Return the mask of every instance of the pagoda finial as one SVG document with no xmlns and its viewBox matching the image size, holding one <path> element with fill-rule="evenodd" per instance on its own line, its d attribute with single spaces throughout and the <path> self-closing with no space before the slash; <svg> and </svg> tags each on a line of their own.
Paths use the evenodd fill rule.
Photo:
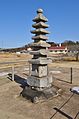
<svg viewBox="0 0 79 119">
<path fill-rule="evenodd" d="M 43 9 L 39 8 L 37 11 L 37 13 L 43 13 Z"/>
</svg>

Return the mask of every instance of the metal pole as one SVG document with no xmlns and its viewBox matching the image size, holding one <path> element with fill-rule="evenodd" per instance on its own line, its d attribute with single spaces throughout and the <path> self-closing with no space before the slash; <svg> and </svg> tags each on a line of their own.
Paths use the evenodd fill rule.
<svg viewBox="0 0 79 119">
<path fill-rule="evenodd" d="M 72 67 L 70 68 L 71 74 L 70 80 L 71 78 L 70 82 L 72 85 Z"/>
<path fill-rule="evenodd" d="M 29 62 L 29 77 L 31 74 L 31 64 Z"/>
<path fill-rule="evenodd" d="M 14 66 L 12 66 L 12 81 L 14 81 Z"/>
<path fill-rule="evenodd" d="M 49 73 L 48 65 L 47 66 L 47 77 Z"/>
</svg>

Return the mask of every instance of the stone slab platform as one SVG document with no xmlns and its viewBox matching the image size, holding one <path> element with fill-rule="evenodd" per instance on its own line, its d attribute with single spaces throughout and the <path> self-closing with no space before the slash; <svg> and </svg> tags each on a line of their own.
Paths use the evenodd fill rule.
<svg viewBox="0 0 79 119">
<path fill-rule="evenodd" d="M 45 101 L 51 98 L 59 95 L 58 92 L 60 89 L 57 87 L 53 87 L 52 85 L 52 87 L 44 89 L 45 90 L 40 91 L 33 89 L 30 87 L 25 87 L 25 89 L 23 89 L 23 91 L 21 93 L 23 97 L 29 100 L 34 103 L 36 103 L 40 102 Z"/>
</svg>

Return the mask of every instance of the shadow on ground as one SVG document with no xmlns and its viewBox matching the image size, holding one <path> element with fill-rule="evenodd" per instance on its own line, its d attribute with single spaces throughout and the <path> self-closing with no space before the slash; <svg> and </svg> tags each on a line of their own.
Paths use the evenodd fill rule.
<svg viewBox="0 0 79 119">
<path fill-rule="evenodd" d="M 27 81 L 27 80 L 17 75 L 14 75 L 14 80 L 15 82 L 20 84 L 20 87 L 25 88 L 25 86 L 28 86 Z M 9 73 L 7 78 L 12 81 L 12 75 L 13 74 Z"/>
</svg>

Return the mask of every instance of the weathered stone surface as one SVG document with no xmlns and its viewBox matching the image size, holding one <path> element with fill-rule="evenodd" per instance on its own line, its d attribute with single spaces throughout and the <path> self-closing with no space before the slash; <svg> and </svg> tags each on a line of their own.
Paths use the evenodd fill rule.
<svg viewBox="0 0 79 119">
<path fill-rule="evenodd" d="M 32 39 L 35 40 L 48 40 L 48 37 L 43 35 L 39 35 L 37 36 L 33 36 Z"/>
<path fill-rule="evenodd" d="M 39 29 L 33 30 L 30 32 L 34 34 L 39 33 L 43 34 L 47 34 L 51 33 L 46 30 L 42 28 L 37 28 Z"/>
<path fill-rule="evenodd" d="M 43 9 L 39 8 L 37 11 L 37 13 L 43 13 Z"/>
<path fill-rule="evenodd" d="M 43 10 L 42 9 L 38 9 L 37 12 L 37 16 L 32 20 L 35 22 L 41 21 L 46 22 L 49 20 L 44 16 L 43 16 L 42 12 L 43 14 Z"/>
<path fill-rule="evenodd" d="M 29 99 L 34 103 L 42 102 L 43 100 L 43 102 L 46 101 L 46 100 L 51 98 L 52 97 L 56 97 L 61 94 L 57 92 L 59 92 L 59 90 L 62 90 L 57 87 L 54 87 L 52 86 L 50 87 L 45 88 L 47 89 L 39 90 L 40 89 L 36 90 L 30 87 L 27 87 L 24 89 L 23 90 L 21 94 L 22 94 L 22 96 L 28 99 Z"/>
<path fill-rule="evenodd" d="M 33 43 L 31 43 L 31 46 L 36 47 L 46 47 L 44 48 L 50 47 L 50 44 L 49 44 L 44 41 L 40 40 L 40 41 Z"/>
<path fill-rule="evenodd" d="M 33 76 L 42 77 L 47 76 L 47 65 L 45 66 L 46 65 L 42 66 L 36 65 L 34 64 L 32 67 L 32 71 L 31 75 Z"/>
<path fill-rule="evenodd" d="M 42 49 L 35 51 L 30 51 L 30 54 L 35 55 L 41 55 L 39 54 L 44 55 L 48 55 L 49 51 L 48 53 L 48 50 Z"/>
<path fill-rule="evenodd" d="M 41 58 L 41 57 L 37 59 L 33 59 L 29 60 L 29 63 L 34 64 L 48 64 L 52 62 L 53 61 L 47 58 Z"/>
<path fill-rule="evenodd" d="M 47 48 L 50 47 L 50 44 L 46 43 L 46 40 L 48 40 L 48 37 L 45 35 L 49 33 L 45 28 L 48 28 L 48 26 L 45 22 L 49 21 L 48 20 L 43 14 L 43 10 L 42 9 L 38 9 L 37 12 L 37 16 L 33 19 L 34 23 L 35 21 L 36 23 L 32 25 L 35 29 L 36 30 L 32 30 L 31 33 L 36 35 L 31 38 L 35 41 L 31 44 L 31 45 L 33 49 L 34 50 L 30 52 L 33 56 L 33 57 L 30 61 L 29 59 L 29 63 L 33 64 L 32 65 L 32 70 L 30 74 L 32 75 L 28 77 L 27 80 L 28 85 L 35 88 L 36 90 L 36 86 L 38 88 L 44 87 L 45 88 L 50 86 L 52 82 L 52 78 L 51 74 L 50 76 L 48 76 L 48 72 L 47 65 L 48 64 L 52 62 L 53 61 L 47 58 L 48 53 Z"/>
<path fill-rule="evenodd" d="M 34 76 L 29 76 L 27 80 L 28 85 L 33 86 L 31 87 L 36 87 L 41 88 L 50 87 L 51 85 L 52 80 L 52 76 L 48 77 L 49 76 L 44 77 L 40 77 L 42 78 Z"/>
<path fill-rule="evenodd" d="M 36 23 L 32 25 L 32 27 L 37 28 L 48 28 L 50 26 L 48 25 L 43 22 L 38 22 L 40 23 Z"/>
<path fill-rule="evenodd" d="M 52 73 L 49 73 L 48 75 L 48 67 L 47 65 L 53 61 L 48 58 L 47 57 L 48 52 L 47 50 L 49 46 L 50 48 L 50 44 L 46 43 L 46 40 L 48 40 L 48 36 L 47 38 L 46 34 L 50 33 L 44 28 L 48 28 L 48 25 L 44 23 L 48 21 L 48 19 L 44 16 L 43 15 L 43 11 L 42 9 L 38 9 L 37 12 L 37 16 L 33 19 L 34 23 L 35 21 L 36 23 L 32 25 L 32 26 L 37 29 L 34 30 L 30 32 L 36 35 L 31 38 L 35 41 L 31 44 L 33 51 L 29 52 L 33 55 L 33 58 L 28 62 L 32 64 L 32 69 L 30 73 L 30 75 L 27 79 L 27 84 L 30 86 L 28 86 L 23 90 L 22 95 L 27 98 L 28 97 L 34 102 L 38 102 L 38 99 L 41 98 L 42 98 L 42 99 L 46 97 L 47 98 L 48 98 L 54 95 L 55 94 L 56 94 L 56 90 L 54 94 L 54 92 L 52 86 L 53 79 L 52 77 Z"/>
</svg>

